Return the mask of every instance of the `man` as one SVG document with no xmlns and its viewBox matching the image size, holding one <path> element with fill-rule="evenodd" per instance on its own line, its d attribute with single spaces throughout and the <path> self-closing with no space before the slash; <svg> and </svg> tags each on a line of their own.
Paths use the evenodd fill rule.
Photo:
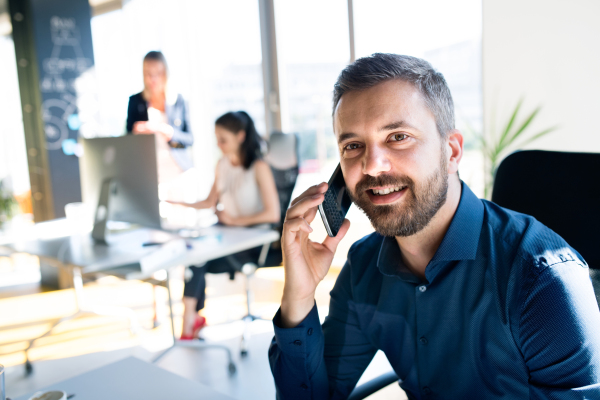
<svg viewBox="0 0 600 400">
<path fill-rule="evenodd" d="M 329 269 L 337 245 L 347 232 L 350 222 L 346 220 L 337 236 L 316 244 L 308 239 L 312 223 L 327 187 L 325 183 L 312 187 L 294 200 L 287 213 L 282 239 L 286 277 L 280 310 L 274 318 L 275 335 L 269 354 L 279 399 L 346 399 L 377 350 L 383 351 L 401 380 L 400 384 L 410 399 L 559 399 L 600 398 L 600 315 L 584 260 L 563 239 L 531 217 L 507 210 L 476 197 L 458 177 L 458 168 L 463 152 L 463 136 L 454 127 L 453 99 L 442 75 L 421 59 L 391 54 L 377 54 L 356 61 L 341 72 L 334 90 L 334 130 L 339 146 L 341 167 L 353 202 L 367 214 L 376 232 L 355 243 L 331 293 L 330 312 L 321 329 L 314 299 L 315 289 Z"/>
</svg>

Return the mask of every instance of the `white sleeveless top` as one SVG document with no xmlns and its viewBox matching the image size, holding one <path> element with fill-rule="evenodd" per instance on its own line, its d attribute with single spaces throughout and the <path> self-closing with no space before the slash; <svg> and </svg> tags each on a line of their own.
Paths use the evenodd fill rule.
<svg viewBox="0 0 600 400">
<path fill-rule="evenodd" d="M 248 216 L 256 214 L 263 211 L 264 207 L 257 181 L 255 163 L 252 164 L 248 170 L 244 169 L 243 166 L 233 166 L 227 157 L 222 157 L 217 164 L 217 189 L 219 196 L 219 203 L 223 205 L 226 212 L 233 217 Z"/>
</svg>

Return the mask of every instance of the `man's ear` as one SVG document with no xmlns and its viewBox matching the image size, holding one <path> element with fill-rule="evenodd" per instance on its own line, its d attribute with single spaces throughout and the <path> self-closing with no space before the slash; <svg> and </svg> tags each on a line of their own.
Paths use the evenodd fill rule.
<svg viewBox="0 0 600 400">
<path fill-rule="evenodd" d="M 459 130 L 453 129 L 447 133 L 446 144 L 447 148 L 448 166 L 448 173 L 451 174 L 457 173 L 460 161 L 462 159 L 463 151 L 463 143 L 464 139 L 462 134 Z"/>
</svg>

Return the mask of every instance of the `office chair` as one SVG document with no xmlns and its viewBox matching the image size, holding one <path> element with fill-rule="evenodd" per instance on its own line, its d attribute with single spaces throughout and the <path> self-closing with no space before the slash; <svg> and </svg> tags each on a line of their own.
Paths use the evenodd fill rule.
<svg viewBox="0 0 600 400">
<path fill-rule="evenodd" d="M 287 134 L 280 132 L 273 132 L 269 139 L 269 151 L 264 160 L 271 166 L 279 198 L 281 215 L 279 224 L 274 224 L 272 228 L 278 231 L 281 237 L 284 221 L 287 209 L 291 201 L 292 195 L 299 172 L 299 153 L 298 138 L 296 134 Z M 250 280 L 258 268 L 280 266 L 282 262 L 282 254 L 280 241 L 272 243 L 270 247 L 264 247 L 257 261 L 243 264 L 243 265 L 232 256 L 225 257 L 231 269 L 231 276 L 236 272 L 241 272 L 245 278 L 247 312 L 241 319 L 246 323 L 241 343 L 240 352 L 242 356 L 247 356 L 250 337 L 249 323 L 256 320 L 265 320 L 251 313 L 251 302 L 252 294 L 249 286 Z"/>
<path fill-rule="evenodd" d="M 171 327 L 171 332 L 173 340 L 173 345 L 164 350 L 152 359 L 152 363 L 158 362 L 163 357 L 171 350 L 176 347 L 191 347 L 201 349 L 218 349 L 225 352 L 228 360 L 227 367 L 229 375 L 234 375 L 237 371 L 237 367 L 233 360 L 232 352 L 227 346 L 205 342 L 204 339 L 184 341 L 177 339 L 175 331 L 173 307 L 173 302 L 170 287 L 170 273 L 169 269 L 163 269 L 166 273 L 164 277 L 157 278 L 154 274 L 145 275 L 140 272 L 140 268 L 136 265 L 125 265 L 125 266 L 113 269 L 105 270 L 100 273 L 90 274 L 95 279 L 104 276 L 114 276 L 126 280 L 137 280 L 148 283 L 153 284 L 153 296 L 155 296 L 155 287 L 162 286 L 167 289 L 168 299 L 169 315 Z M 153 322 L 155 328 L 157 326 L 156 313 L 156 299 L 153 297 L 153 305 L 154 311 Z"/>
<path fill-rule="evenodd" d="M 600 174 L 600 154 L 590 153 L 576 153 L 541 151 L 520 151 L 510 155 L 503 160 L 496 172 L 492 196 L 492 201 L 503 207 L 519 212 L 531 215 L 564 238 L 566 242 L 579 252 L 588 264 L 597 300 L 600 304 L 600 254 L 597 249 L 600 242 L 600 232 L 597 227 L 600 223 L 600 188 L 597 184 Z"/>
<path fill-rule="evenodd" d="M 398 377 L 394 371 L 390 371 L 375 378 L 361 385 L 356 387 L 351 393 L 348 398 L 348 400 L 361 400 L 386 387 L 390 385 L 399 381 Z"/>
</svg>

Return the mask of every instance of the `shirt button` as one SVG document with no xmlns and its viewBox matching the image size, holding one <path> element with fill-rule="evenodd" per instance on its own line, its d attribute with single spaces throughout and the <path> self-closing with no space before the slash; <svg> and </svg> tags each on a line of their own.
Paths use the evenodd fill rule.
<svg viewBox="0 0 600 400">
<path fill-rule="evenodd" d="M 309 328 L 307 332 L 307 333 L 309 336 L 312 335 L 313 331 L 313 328 Z"/>
<path fill-rule="evenodd" d="M 425 292 L 427 289 L 427 287 L 423 285 L 420 285 L 422 286 L 418 286 L 420 287 L 418 288 L 420 292 Z"/>
<path fill-rule="evenodd" d="M 423 390 L 424 394 L 429 395 L 432 393 L 431 389 L 428 387 L 423 387 Z"/>
<path fill-rule="evenodd" d="M 298 340 L 296 340 L 292 343 L 297 346 L 301 346 L 302 345 L 302 341 Z"/>
<path fill-rule="evenodd" d="M 300 385 L 300 387 L 304 390 L 308 389 L 308 386 L 307 385 L 303 383 L 303 384 Z"/>
<path fill-rule="evenodd" d="M 426 345 L 428 344 L 428 340 L 424 337 L 421 337 L 419 340 L 422 345 Z"/>
</svg>

